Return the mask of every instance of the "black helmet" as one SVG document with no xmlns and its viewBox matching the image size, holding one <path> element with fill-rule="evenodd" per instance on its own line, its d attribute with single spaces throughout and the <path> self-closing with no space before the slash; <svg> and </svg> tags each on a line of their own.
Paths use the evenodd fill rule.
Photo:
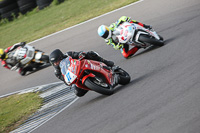
<svg viewBox="0 0 200 133">
<path fill-rule="evenodd" d="M 51 64 L 53 64 L 58 61 L 62 60 L 64 58 L 64 54 L 58 49 L 55 50 L 50 54 L 49 59 Z"/>
</svg>

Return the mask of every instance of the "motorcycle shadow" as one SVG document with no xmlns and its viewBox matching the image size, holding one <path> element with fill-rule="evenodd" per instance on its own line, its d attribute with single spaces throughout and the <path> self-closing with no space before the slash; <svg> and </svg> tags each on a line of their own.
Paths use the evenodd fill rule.
<svg viewBox="0 0 200 133">
<path fill-rule="evenodd" d="M 46 64 L 34 69 L 33 71 L 29 71 L 23 76 L 27 76 L 31 74 L 46 68 L 52 65 L 49 63 L 48 63 Z"/>
<path fill-rule="evenodd" d="M 125 89 L 130 89 L 131 86 L 131 89 L 135 87 L 133 86 L 138 83 L 142 82 L 146 79 L 157 73 L 161 71 L 166 67 L 168 67 L 166 66 L 164 67 L 159 68 L 161 69 L 156 69 L 152 71 L 150 71 L 150 72 L 140 76 L 132 80 L 126 85 L 119 85 L 114 88 L 114 94 L 111 95 L 111 96 L 114 95 L 119 92 L 124 90 Z M 101 95 L 101 93 L 99 96 L 95 96 L 92 100 L 90 99 L 91 100 L 87 102 L 88 105 L 88 103 L 92 104 L 100 100 L 110 97 L 110 96 L 105 95 Z M 93 92 L 91 90 L 90 94 L 92 92 L 92 93 L 96 93 L 97 92 Z"/>
<path fill-rule="evenodd" d="M 145 49 L 144 49 L 140 52 L 130 57 L 131 58 L 138 56 L 142 54 L 147 53 L 151 51 L 155 50 L 164 46 L 170 43 L 170 42 L 174 42 L 172 41 L 176 39 L 175 38 L 172 38 L 168 39 L 164 41 L 164 45 L 160 47 L 161 46 L 151 46 Z"/>
<path fill-rule="evenodd" d="M 145 53 L 148 53 L 149 52 L 157 49 L 161 47 L 155 46 L 151 46 L 149 47 L 134 55 L 129 58 L 131 58 L 141 55 Z"/>
<path fill-rule="evenodd" d="M 136 83 L 140 81 L 144 78 L 146 77 L 141 77 L 136 79 L 135 79 L 131 81 L 126 85 L 121 85 L 116 87 L 115 89 L 115 93 L 113 95 L 116 93 L 117 93 L 126 88 L 132 86 Z"/>
<path fill-rule="evenodd" d="M 145 74 L 135 78 L 136 79 L 131 80 L 130 83 L 129 83 L 126 85 L 117 86 L 115 90 L 115 94 L 116 93 L 124 89 L 132 87 L 131 88 L 135 87 L 133 86 L 140 83 L 140 82 L 144 82 L 144 80 L 145 80 L 162 71 L 164 70 L 162 69 L 165 69 L 169 67 L 170 66 L 164 66 L 159 68 L 158 68 L 147 73 L 145 73 Z"/>
</svg>

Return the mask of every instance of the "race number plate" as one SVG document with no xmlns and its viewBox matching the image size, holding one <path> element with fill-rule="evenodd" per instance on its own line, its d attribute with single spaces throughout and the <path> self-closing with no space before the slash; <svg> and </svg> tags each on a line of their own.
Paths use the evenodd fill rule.
<svg viewBox="0 0 200 133">
<path fill-rule="evenodd" d="M 72 83 L 76 78 L 77 76 L 70 71 L 68 69 L 67 72 L 64 79 L 65 79 L 65 81 L 68 85 Z"/>
</svg>

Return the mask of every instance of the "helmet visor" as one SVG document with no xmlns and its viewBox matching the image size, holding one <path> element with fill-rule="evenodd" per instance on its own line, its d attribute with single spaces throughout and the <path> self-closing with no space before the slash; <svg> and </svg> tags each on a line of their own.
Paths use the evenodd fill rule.
<svg viewBox="0 0 200 133">
<path fill-rule="evenodd" d="M 102 25 L 98 28 L 98 32 L 99 36 L 100 36 L 105 39 L 108 39 L 110 36 L 111 31 L 110 30 L 107 26 L 103 25 Z"/>
<path fill-rule="evenodd" d="M 107 39 L 107 38 L 109 35 L 109 30 L 106 30 L 103 36 L 102 37 L 106 39 Z"/>
</svg>

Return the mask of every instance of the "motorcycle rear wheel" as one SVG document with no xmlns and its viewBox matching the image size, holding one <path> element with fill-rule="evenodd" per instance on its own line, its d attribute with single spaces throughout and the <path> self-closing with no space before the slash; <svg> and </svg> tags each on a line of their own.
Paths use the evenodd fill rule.
<svg viewBox="0 0 200 133">
<path fill-rule="evenodd" d="M 140 41 L 145 43 L 149 43 L 156 46 L 163 46 L 164 45 L 164 41 L 162 40 L 158 40 L 148 35 L 140 35 L 139 40 Z"/>
<path fill-rule="evenodd" d="M 128 84 L 129 83 L 131 78 L 129 74 L 124 70 L 120 68 L 116 70 L 115 69 L 115 73 L 119 74 L 120 80 L 119 79 L 119 84 L 124 85 Z"/>
<path fill-rule="evenodd" d="M 85 86 L 94 91 L 101 94 L 106 95 L 112 95 L 114 92 L 114 90 L 112 86 L 111 85 L 104 82 L 101 82 L 96 79 L 97 78 L 94 78 L 90 77 L 86 79 L 84 83 Z"/>
<path fill-rule="evenodd" d="M 47 55 L 42 55 L 41 60 L 42 61 L 46 62 L 44 63 L 49 63 L 49 56 Z"/>
</svg>

